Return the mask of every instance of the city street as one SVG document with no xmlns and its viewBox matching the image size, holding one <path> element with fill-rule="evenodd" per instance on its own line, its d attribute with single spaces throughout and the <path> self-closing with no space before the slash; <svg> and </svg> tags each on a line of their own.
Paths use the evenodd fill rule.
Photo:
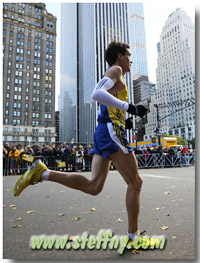
<svg viewBox="0 0 200 263">
<path fill-rule="evenodd" d="M 13 187 L 19 176 L 4 176 L 3 181 L 3 258 L 6 259 L 43 260 L 83 260 L 112 260 L 117 261 L 154 259 L 161 260 L 174 260 L 179 259 L 191 260 L 195 258 L 195 167 L 177 168 L 151 169 L 141 169 L 140 173 L 143 179 L 143 186 L 141 196 L 141 207 L 139 219 L 139 226 L 141 231 L 146 230 L 146 234 L 150 236 L 157 235 L 165 235 L 167 241 L 163 250 L 157 249 L 150 251 L 141 250 L 139 254 L 132 254 L 130 250 L 126 250 L 121 256 L 116 249 L 110 250 L 96 249 L 90 250 L 72 249 L 32 250 L 30 243 L 31 236 L 36 235 L 72 235 L 70 236 L 81 235 L 85 232 L 96 236 L 101 229 L 110 229 L 116 235 L 124 235 L 127 231 L 127 219 L 125 203 L 126 185 L 122 178 L 117 171 L 111 171 L 108 177 L 103 190 L 98 196 L 90 196 L 83 193 L 52 182 L 45 182 L 29 187 L 18 197 L 13 197 Z M 89 178 L 92 174 L 89 172 L 83 174 Z"/>
</svg>

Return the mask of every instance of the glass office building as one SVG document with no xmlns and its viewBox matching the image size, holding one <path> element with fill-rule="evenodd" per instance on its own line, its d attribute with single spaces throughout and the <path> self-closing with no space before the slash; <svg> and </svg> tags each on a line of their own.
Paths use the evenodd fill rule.
<svg viewBox="0 0 200 263">
<path fill-rule="evenodd" d="M 104 52 L 110 42 L 113 40 L 125 42 L 130 44 L 131 48 L 133 64 L 131 73 L 126 74 L 126 80 L 129 90 L 129 100 L 133 102 L 133 80 L 139 76 L 143 75 L 147 75 L 147 68 L 143 10 L 143 4 L 117 3 L 82 3 L 63 3 L 61 10 L 61 81 L 61 85 L 59 105 L 60 115 L 60 140 L 70 142 L 84 142 L 88 143 L 93 141 L 93 136 L 97 121 L 96 115 L 98 104 L 91 100 L 91 94 L 96 84 L 104 74 L 108 66 L 104 59 Z"/>
<path fill-rule="evenodd" d="M 147 63 L 146 47 L 145 28 L 144 20 L 143 5 L 142 3 L 137 3 L 133 4 L 129 4 L 128 8 L 129 18 L 129 27 L 130 41 L 133 65 L 132 68 L 132 77 L 134 81 L 142 76 L 148 76 Z"/>
</svg>

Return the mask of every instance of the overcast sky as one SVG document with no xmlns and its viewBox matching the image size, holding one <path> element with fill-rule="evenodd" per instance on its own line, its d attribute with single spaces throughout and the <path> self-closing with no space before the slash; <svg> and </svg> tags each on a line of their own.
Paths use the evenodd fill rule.
<svg viewBox="0 0 200 263">
<path fill-rule="evenodd" d="M 165 1 L 157 0 L 145 0 L 143 1 L 136 1 L 142 3 L 143 3 L 144 15 L 145 26 L 146 40 L 147 56 L 148 70 L 149 80 L 154 83 L 156 83 L 156 78 L 157 56 L 157 44 L 160 40 L 160 35 L 163 27 L 169 15 L 173 12 L 178 8 L 180 8 L 186 12 L 191 18 L 193 23 L 195 22 L 195 4 L 195 0 L 169 0 Z M 59 94 L 59 89 L 60 81 L 59 77 L 60 69 L 60 61 L 59 63 L 60 55 L 60 26 L 61 8 L 61 4 L 67 1 L 59 1 L 55 3 L 54 1 L 49 1 L 44 3 L 46 3 L 46 7 L 49 13 L 51 13 L 57 17 L 57 46 L 56 73 L 57 77 L 56 78 L 56 111 L 57 109 L 57 97 Z M 109 1 L 112 2 L 122 2 L 120 1 Z M 92 2 L 90 1 L 80 1 L 83 2 Z M 69 2 L 77 2 L 72 0 Z M 196 8 L 198 11 L 198 6 Z"/>
</svg>

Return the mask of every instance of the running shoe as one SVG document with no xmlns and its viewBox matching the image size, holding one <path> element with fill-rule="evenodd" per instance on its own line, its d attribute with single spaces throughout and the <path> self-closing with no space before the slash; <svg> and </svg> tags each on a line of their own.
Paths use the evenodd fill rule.
<svg viewBox="0 0 200 263">
<path fill-rule="evenodd" d="M 19 196 L 21 193 L 27 186 L 35 184 L 39 182 L 42 182 L 41 177 L 42 172 L 46 170 L 47 170 L 47 166 L 40 160 L 36 160 L 29 169 L 20 177 L 15 185 L 14 190 L 14 196 Z"/>
<path fill-rule="evenodd" d="M 138 239 L 136 243 L 137 247 L 134 246 L 134 241 L 130 239 L 127 244 L 126 247 L 127 249 L 136 250 L 144 250 L 155 249 L 155 245 L 156 239 L 155 240 L 144 235 L 144 232 L 147 232 L 145 231 L 141 232 L 138 232 L 136 240 L 137 239 Z"/>
</svg>

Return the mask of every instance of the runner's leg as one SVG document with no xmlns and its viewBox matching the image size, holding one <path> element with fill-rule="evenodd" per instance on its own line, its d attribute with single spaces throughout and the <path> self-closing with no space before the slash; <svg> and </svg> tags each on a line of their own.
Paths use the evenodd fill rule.
<svg viewBox="0 0 200 263">
<path fill-rule="evenodd" d="M 118 152 L 111 155 L 110 156 L 115 166 L 126 182 L 128 186 L 127 189 L 126 200 L 126 204 L 128 216 L 128 232 L 131 233 L 135 233 L 138 229 L 138 220 L 140 205 L 140 193 L 142 184 L 142 180 L 139 174 L 135 154 L 132 152 L 128 154 L 124 154 L 120 147 Z"/>
<path fill-rule="evenodd" d="M 92 177 L 91 179 L 87 179 L 86 177 L 79 173 L 65 173 L 57 171 L 51 170 L 50 171 L 49 179 L 47 180 L 59 183 L 71 188 L 83 191 L 84 192 L 93 195 L 97 195 L 102 190 L 107 176 L 109 171 L 110 165 L 110 160 L 106 159 L 101 156 L 97 154 L 95 154 L 93 158 L 92 165 Z"/>
</svg>

